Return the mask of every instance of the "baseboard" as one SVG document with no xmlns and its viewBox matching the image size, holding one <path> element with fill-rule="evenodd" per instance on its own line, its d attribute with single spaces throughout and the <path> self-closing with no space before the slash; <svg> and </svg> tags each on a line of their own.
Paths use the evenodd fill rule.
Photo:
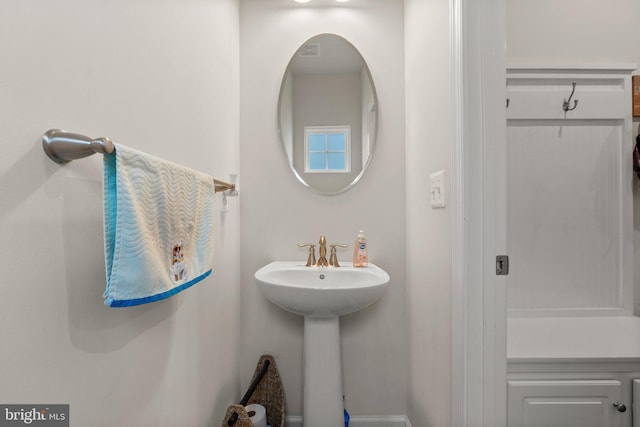
<svg viewBox="0 0 640 427">
<path fill-rule="evenodd" d="M 411 424 L 406 416 L 402 415 L 396 416 L 351 416 L 349 424 L 349 427 L 411 427 Z M 302 416 L 287 416 L 285 420 L 285 427 L 302 427 Z"/>
</svg>

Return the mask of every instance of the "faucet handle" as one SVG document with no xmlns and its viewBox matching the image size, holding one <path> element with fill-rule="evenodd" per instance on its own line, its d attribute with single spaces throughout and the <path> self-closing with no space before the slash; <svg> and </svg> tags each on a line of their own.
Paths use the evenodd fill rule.
<svg viewBox="0 0 640 427">
<path fill-rule="evenodd" d="M 348 244 L 330 244 L 331 251 L 329 265 L 335 267 L 340 267 L 339 263 L 338 263 L 336 247 L 344 248 L 348 248 Z"/>
<path fill-rule="evenodd" d="M 305 266 L 307 267 L 314 266 L 316 262 L 315 253 L 315 246 L 317 245 L 310 243 L 298 243 L 297 246 L 300 247 L 309 247 L 309 253 L 307 262 Z"/>
</svg>

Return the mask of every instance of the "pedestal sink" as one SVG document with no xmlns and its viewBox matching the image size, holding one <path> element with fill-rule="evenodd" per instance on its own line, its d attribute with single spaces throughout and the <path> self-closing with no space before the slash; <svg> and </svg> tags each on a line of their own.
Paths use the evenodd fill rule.
<svg viewBox="0 0 640 427">
<path fill-rule="evenodd" d="M 385 291 L 390 278 L 385 271 L 373 264 L 363 268 L 354 268 L 351 263 L 345 263 L 340 267 L 305 267 L 303 262 L 271 262 L 254 273 L 258 286 L 266 298 L 284 310 L 304 316 L 304 401 L 303 427 L 340 427 L 344 425 L 339 316 L 355 312 L 377 301 Z"/>
</svg>

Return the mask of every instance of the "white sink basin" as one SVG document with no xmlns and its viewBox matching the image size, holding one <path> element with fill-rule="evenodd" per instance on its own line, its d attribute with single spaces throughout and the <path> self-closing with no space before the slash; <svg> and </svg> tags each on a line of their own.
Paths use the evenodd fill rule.
<svg viewBox="0 0 640 427">
<path fill-rule="evenodd" d="M 384 292 L 390 279 L 389 275 L 382 269 L 372 264 L 362 268 L 354 268 L 351 263 L 343 263 L 339 268 L 329 267 L 305 267 L 304 263 L 298 262 L 272 262 L 258 270 L 255 274 L 259 287 L 266 298 L 278 306 L 290 312 L 305 316 L 339 316 L 355 312 L 375 302 Z"/>
</svg>

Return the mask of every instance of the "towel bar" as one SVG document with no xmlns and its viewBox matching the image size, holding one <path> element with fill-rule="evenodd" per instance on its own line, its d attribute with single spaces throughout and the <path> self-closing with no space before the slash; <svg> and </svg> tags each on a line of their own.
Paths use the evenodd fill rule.
<svg viewBox="0 0 640 427">
<path fill-rule="evenodd" d="M 50 129 L 42 136 L 43 149 L 49 158 L 55 162 L 60 164 L 64 164 L 74 160 L 84 158 L 92 155 L 96 153 L 111 154 L 115 152 L 115 147 L 112 141 L 107 137 L 91 138 L 86 136 L 57 129 Z M 231 191 L 233 195 L 237 194 L 235 184 L 222 181 L 214 178 L 215 192 Z"/>
</svg>

